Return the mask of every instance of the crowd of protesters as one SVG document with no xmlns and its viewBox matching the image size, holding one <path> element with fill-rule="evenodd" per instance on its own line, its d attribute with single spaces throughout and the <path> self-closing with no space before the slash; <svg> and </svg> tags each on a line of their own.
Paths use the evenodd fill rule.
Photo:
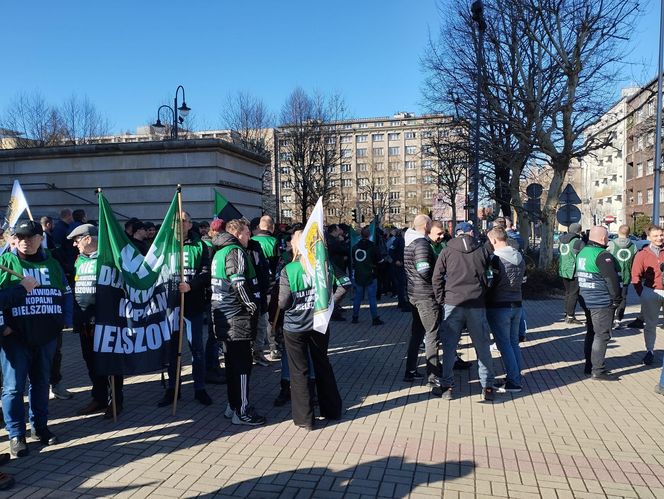
<svg viewBox="0 0 664 499">
<path fill-rule="evenodd" d="M 345 310 L 352 309 L 351 323 L 369 325 L 362 313 L 362 302 L 367 299 L 372 327 L 384 326 L 376 302 L 389 293 L 400 311 L 413 315 L 410 338 L 406 345 L 404 382 L 425 381 L 433 396 L 452 399 L 458 392 L 452 371 L 471 367 L 456 353 L 462 333 L 467 332 L 476 351 L 483 400 L 492 401 L 496 393 L 521 392 L 523 363 L 520 347 L 526 333 L 521 288 L 525 278 L 524 243 L 507 218 L 498 218 L 481 236 L 473 225 L 463 221 L 452 228 L 419 214 L 408 229 L 380 228 L 377 224 L 361 228 L 356 238 L 350 226 L 331 224 L 325 229 L 335 307 L 332 322 L 348 321 Z M 185 237 L 184 281 L 177 286 L 184 295 L 184 313 L 192 328 L 187 343 L 192 357 L 193 399 L 206 406 L 213 405 L 206 384 L 227 384 L 226 408 L 222 414 L 234 424 L 256 426 L 267 421 L 252 408 L 250 393 L 252 366 L 280 362 L 280 390 L 274 400 L 275 407 L 291 403 L 293 424 L 311 431 L 316 426 L 315 407 L 321 417 L 334 420 L 342 417 L 342 402 L 327 352 L 330 335 L 314 332 L 313 305 L 315 290 L 298 253 L 303 224 L 276 226 L 270 217 L 193 222 L 187 212 L 180 213 Z M 71 327 L 80 338 L 82 356 L 92 382 L 91 399 L 77 411 L 79 415 L 102 413 L 107 420 L 123 412 L 123 376 L 115 376 L 112 388 L 108 377 L 95 374 L 93 343 L 98 232 L 83 210 L 62 210 L 59 220 L 22 221 L 12 230 L 11 249 L 0 257 L 0 264 L 16 273 L 0 272 L 0 305 L 5 312 L 0 355 L 3 379 L 2 402 L 12 458 L 28 455 L 23 397 L 26 381 L 30 383 L 29 410 L 30 438 L 48 446 L 58 441 L 47 425 L 49 396 L 68 400 L 73 394 L 64 388 L 61 372 L 62 328 Z M 566 289 L 565 321 L 580 324 L 573 313 L 578 299 L 586 314 L 587 333 L 585 345 L 586 373 L 601 381 L 617 379 L 605 367 L 606 346 L 612 330 L 623 318 L 627 284 L 631 282 L 641 298 L 647 351 L 643 363 L 652 363 L 657 316 L 664 301 L 662 230 L 655 226 L 648 229 L 649 247 L 638 253 L 627 242 L 630 228 L 621 227 L 620 237 L 609 245 L 607 229 L 594 226 L 585 242 L 579 237 L 580 227 L 572 225 L 568 234 L 560 238 L 560 273 Z M 128 239 L 145 256 L 160 227 L 132 218 L 123 225 Z M 184 394 L 177 386 L 177 332 L 165 367 L 169 382 L 157 406 L 168 407 Z M 39 314 L 24 313 L 35 288 L 55 299 L 56 306 L 44 308 Z M 506 375 L 503 380 L 496 380 L 491 351 L 493 343 L 500 353 Z M 424 347 L 425 373 L 418 371 L 420 350 Z M 12 478 L 0 474 L 0 489 Z M 347 293 L 352 292 L 352 302 L 344 306 Z"/>
</svg>

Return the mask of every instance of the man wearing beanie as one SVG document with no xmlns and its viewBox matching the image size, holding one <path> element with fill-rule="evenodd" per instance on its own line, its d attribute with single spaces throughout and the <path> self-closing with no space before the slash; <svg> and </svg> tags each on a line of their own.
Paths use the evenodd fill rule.
<svg viewBox="0 0 664 499">
<path fill-rule="evenodd" d="M 585 245 L 581 238 L 582 226 L 578 223 L 574 223 L 569 226 L 569 232 L 559 237 L 559 250 L 560 254 L 559 263 L 559 274 L 563 281 L 565 292 L 565 323 L 579 325 L 583 323 L 575 318 L 576 303 L 579 297 L 579 288 L 578 281 L 576 277 L 576 257 Z"/>
</svg>

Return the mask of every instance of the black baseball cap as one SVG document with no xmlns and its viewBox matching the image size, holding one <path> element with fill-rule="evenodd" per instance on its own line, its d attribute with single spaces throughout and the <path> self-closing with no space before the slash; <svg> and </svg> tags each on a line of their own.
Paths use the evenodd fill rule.
<svg viewBox="0 0 664 499">
<path fill-rule="evenodd" d="M 43 235 L 43 230 L 40 223 L 32 220 L 22 220 L 17 223 L 14 227 L 12 231 L 12 235 L 18 236 L 31 237 L 35 235 Z"/>
</svg>

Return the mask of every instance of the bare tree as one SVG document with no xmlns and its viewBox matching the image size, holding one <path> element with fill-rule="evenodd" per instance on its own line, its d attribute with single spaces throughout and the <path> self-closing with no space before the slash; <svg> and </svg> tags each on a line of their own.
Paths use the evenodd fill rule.
<svg viewBox="0 0 664 499">
<path fill-rule="evenodd" d="M 270 146 L 266 141 L 267 137 L 266 129 L 272 127 L 274 122 L 273 116 L 269 111 L 263 100 L 242 91 L 235 94 L 229 94 L 221 112 L 223 127 L 237 132 L 243 146 L 263 154 L 269 152 Z"/>
<path fill-rule="evenodd" d="M 367 162 L 367 172 L 362 174 L 363 176 L 359 178 L 360 172 L 358 172 L 358 184 L 357 188 L 358 196 L 358 204 L 363 211 L 369 211 L 373 217 L 378 216 L 382 219 L 386 217 L 389 218 L 390 208 L 399 204 L 398 200 L 390 199 L 388 180 L 384 173 L 378 171 L 375 161 L 372 159 Z"/>
<path fill-rule="evenodd" d="M 67 134 L 66 127 L 57 108 L 48 104 L 42 95 L 38 92 L 31 93 L 20 93 L 13 99 L 2 117 L 2 128 L 15 132 L 14 143 L 17 148 L 50 146 L 62 144 L 63 140 Z"/>
<path fill-rule="evenodd" d="M 108 121 L 97 109 L 87 96 L 82 97 L 72 94 L 62 105 L 59 110 L 64 125 L 65 135 L 65 139 L 68 143 L 75 144 L 82 144 L 94 142 L 96 138 L 109 134 L 110 128 Z"/>
</svg>

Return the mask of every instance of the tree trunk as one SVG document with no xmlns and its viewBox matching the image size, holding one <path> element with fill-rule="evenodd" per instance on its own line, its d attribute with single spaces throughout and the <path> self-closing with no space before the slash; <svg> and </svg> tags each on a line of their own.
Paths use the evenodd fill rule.
<svg viewBox="0 0 664 499">
<path fill-rule="evenodd" d="M 497 205 L 503 216 L 511 218 L 511 205 L 512 193 L 510 187 L 510 168 L 506 165 L 496 165 L 494 169 L 495 179 L 495 198 Z"/>
<path fill-rule="evenodd" d="M 452 223 L 453 227 L 456 226 L 457 222 L 457 209 L 456 202 L 452 202 L 451 205 Z"/>
<path fill-rule="evenodd" d="M 553 162 L 553 175 L 549 187 L 545 203 L 542 209 L 542 217 L 541 238 L 539 260 L 539 268 L 547 268 L 552 264 L 553 256 L 554 231 L 558 224 L 556 217 L 556 213 L 558 205 L 558 200 L 562 190 L 562 186 L 567 169 Z"/>
</svg>

